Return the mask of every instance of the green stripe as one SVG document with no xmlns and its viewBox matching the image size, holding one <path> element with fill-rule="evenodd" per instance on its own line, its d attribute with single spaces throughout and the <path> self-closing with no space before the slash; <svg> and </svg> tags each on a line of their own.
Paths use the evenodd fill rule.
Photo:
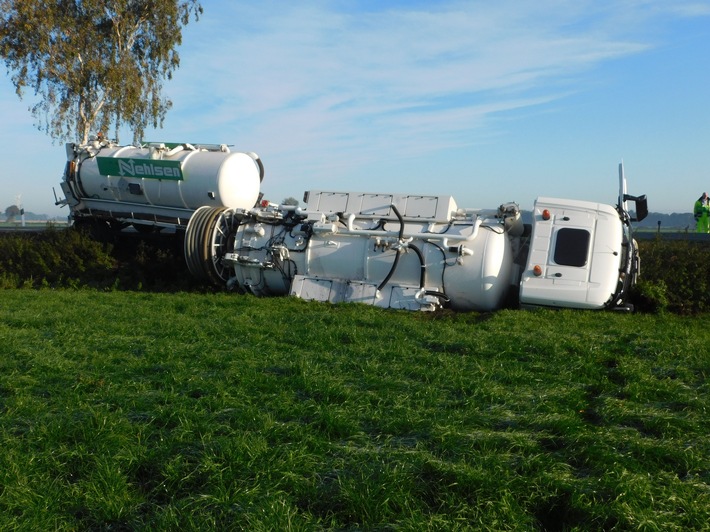
<svg viewBox="0 0 710 532">
<path fill-rule="evenodd" d="M 100 174 L 106 176 L 119 176 L 139 178 L 179 180 L 183 180 L 183 176 L 180 161 L 175 161 L 127 158 L 97 157 L 97 162 Z"/>
</svg>

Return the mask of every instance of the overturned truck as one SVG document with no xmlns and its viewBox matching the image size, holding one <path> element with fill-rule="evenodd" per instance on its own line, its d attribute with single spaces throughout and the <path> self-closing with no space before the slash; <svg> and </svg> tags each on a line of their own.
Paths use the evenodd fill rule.
<svg viewBox="0 0 710 532">
<path fill-rule="evenodd" d="M 356 302 L 397 309 L 426 310 L 448 307 L 457 310 L 490 311 L 506 306 L 594 309 L 628 309 L 627 296 L 639 273 L 639 254 L 630 224 L 647 214 L 646 198 L 627 195 L 623 166 L 619 164 L 619 194 L 616 206 L 583 201 L 540 197 L 534 204 L 531 223 L 524 223 L 517 203 L 505 203 L 492 212 L 460 208 L 453 197 L 313 190 L 304 194 L 304 206 L 280 205 L 261 200 L 258 188 L 264 173 L 260 159 L 252 153 L 231 153 L 225 146 L 209 147 L 157 144 L 123 149 L 105 141 L 87 147 L 67 146 L 69 161 L 62 186 L 73 218 L 78 223 L 97 219 L 118 229 L 130 224 L 142 231 L 170 227 L 184 235 L 184 258 L 192 275 L 204 281 L 260 296 L 287 295 L 327 302 Z M 636 205 L 633 219 L 627 205 L 631 200 Z"/>
</svg>

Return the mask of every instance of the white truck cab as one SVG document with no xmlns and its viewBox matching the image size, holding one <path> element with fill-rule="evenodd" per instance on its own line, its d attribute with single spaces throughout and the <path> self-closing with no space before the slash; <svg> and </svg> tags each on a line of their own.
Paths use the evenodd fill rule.
<svg viewBox="0 0 710 532">
<path fill-rule="evenodd" d="M 609 205 L 583 201 L 539 197 L 534 205 L 532 229 L 527 263 L 520 280 L 520 303 L 522 307 L 560 307 L 586 309 L 627 308 L 625 298 L 630 287 L 634 284 L 639 271 L 639 257 L 636 244 L 631 235 L 630 221 L 639 221 L 647 215 L 646 197 L 631 197 L 626 194 L 626 184 L 623 174 L 623 164 L 619 166 L 620 183 L 619 205 L 615 208 Z M 636 204 L 636 217 L 632 219 L 627 209 L 627 200 L 634 200 Z"/>
</svg>

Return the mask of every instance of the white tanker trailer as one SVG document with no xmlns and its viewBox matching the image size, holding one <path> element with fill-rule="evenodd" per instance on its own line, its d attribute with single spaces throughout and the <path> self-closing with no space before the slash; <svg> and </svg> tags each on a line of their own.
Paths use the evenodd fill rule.
<svg viewBox="0 0 710 532">
<path fill-rule="evenodd" d="M 200 207 L 190 219 L 185 235 L 184 252 L 189 271 L 196 277 L 260 296 L 289 294 L 305 299 L 332 302 L 357 302 L 398 309 L 433 310 L 445 306 L 458 310 L 487 311 L 497 309 L 516 299 L 522 307 L 563 307 L 585 309 L 627 308 L 626 297 L 639 272 L 639 257 L 629 222 L 642 219 L 647 213 L 646 198 L 627 196 L 623 167 L 619 166 L 620 192 L 618 206 L 571 200 L 538 198 L 534 206 L 532 224 L 523 224 L 517 203 L 507 203 L 491 214 L 459 208 L 452 196 L 428 196 L 350 192 L 309 191 L 304 196 L 305 207 L 264 203 L 253 209 Z M 627 208 L 628 199 L 636 202 L 636 217 L 632 221 Z"/>
<path fill-rule="evenodd" d="M 166 228 L 184 228 L 195 210 L 203 206 L 249 209 L 255 205 L 260 196 L 260 183 L 263 178 L 263 165 L 255 153 L 231 152 L 226 145 L 206 145 L 154 143 L 138 146 L 120 146 L 101 137 L 86 145 L 66 144 L 67 162 L 61 186 L 66 198 L 56 203 L 69 205 L 73 222 L 79 225 L 98 222 L 116 230 L 131 225 L 142 231 Z"/>
<path fill-rule="evenodd" d="M 73 220 L 77 224 L 98 222 L 115 230 L 131 225 L 142 231 L 169 227 L 184 235 L 184 257 L 192 276 L 254 295 L 292 295 L 306 299 L 334 302 L 357 302 L 398 309 L 433 310 L 445 306 L 458 310 L 492 311 L 516 300 L 524 307 L 564 307 L 586 309 L 625 308 L 629 288 L 634 284 L 639 270 L 638 250 L 631 234 L 631 220 L 641 220 L 647 213 L 646 198 L 627 196 L 623 167 L 619 165 L 619 198 L 616 206 L 573 200 L 537 198 L 530 223 L 523 223 L 517 203 L 506 203 L 491 213 L 459 208 L 453 197 L 351 192 L 309 191 L 304 196 L 305 207 L 259 202 L 263 165 L 254 153 L 231 152 L 225 145 L 207 146 L 155 143 L 138 146 L 119 146 L 101 137 L 86 145 L 67 144 L 67 161 L 62 188 Z M 636 218 L 632 219 L 626 205 L 630 199 L 636 202 Z"/>
</svg>

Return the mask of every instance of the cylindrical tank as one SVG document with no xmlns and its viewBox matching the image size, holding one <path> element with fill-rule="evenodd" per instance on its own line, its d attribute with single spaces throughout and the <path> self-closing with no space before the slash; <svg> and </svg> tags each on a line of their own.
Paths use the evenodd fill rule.
<svg viewBox="0 0 710 532">
<path fill-rule="evenodd" d="M 201 149 L 186 145 L 178 146 L 169 150 L 164 148 L 123 146 L 108 144 L 96 150 L 79 152 L 75 162 L 75 172 L 66 179 L 73 182 L 73 189 L 80 198 L 193 210 L 205 205 L 216 207 L 241 208 L 252 208 L 258 199 L 263 168 L 255 155 L 246 153 Z"/>
<path fill-rule="evenodd" d="M 282 295 L 290 293 L 303 298 L 335 302 L 355 301 L 396 308 L 430 308 L 445 301 L 455 310 L 491 311 L 502 306 L 510 288 L 513 263 L 511 243 L 501 220 L 494 218 L 484 220 L 469 216 L 447 221 L 411 217 L 405 221 L 398 212 L 386 221 L 376 216 L 349 217 L 338 213 L 302 212 L 296 216 L 269 207 L 235 215 L 208 209 L 198 211 L 187 230 L 186 257 L 194 266 L 191 270 L 206 278 L 220 278 L 256 295 Z"/>
<path fill-rule="evenodd" d="M 445 293 L 452 309 L 470 311 L 487 311 L 500 307 L 509 289 L 512 261 L 510 242 L 505 233 L 482 228 L 476 238 L 465 244 L 466 256 L 458 260 L 456 254 L 435 246 L 426 237 L 413 239 L 400 253 L 397 265 L 393 267 L 398 252 L 394 250 L 378 250 L 372 237 L 346 234 L 313 236 L 304 255 L 305 263 L 299 270 L 313 277 L 344 279 L 378 284 L 392 272 L 388 284 L 409 287 L 419 287 L 423 268 L 426 273 L 427 284 Z M 415 246 L 421 255 L 414 252 Z"/>
<path fill-rule="evenodd" d="M 470 310 L 487 311 L 501 307 L 510 287 L 510 280 L 513 261 L 510 241 L 505 233 L 489 230 L 482 230 L 477 238 L 466 244 L 471 255 L 457 263 L 456 267 L 447 267 L 443 273 L 445 291 L 450 300 L 451 307 L 456 310 Z"/>
</svg>

